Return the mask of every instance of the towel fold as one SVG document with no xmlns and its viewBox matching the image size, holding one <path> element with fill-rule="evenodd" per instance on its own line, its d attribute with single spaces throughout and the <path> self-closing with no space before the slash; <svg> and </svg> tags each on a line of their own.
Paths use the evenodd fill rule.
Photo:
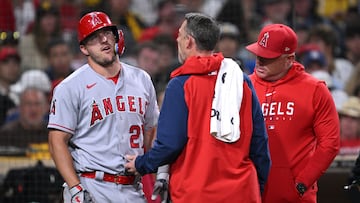
<svg viewBox="0 0 360 203">
<path fill-rule="evenodd" d="M 222 141 L 231 143 L 237 141 L 240 137 L 240 122 L 239 111 L 240 111 L 243 94 L 243 73 L 241 69 L 237 63 L 233 60 L 228 58 L 224 58 L 220 67 L 215 86 L 215 91 L 213 100 L 212 105 L 210 123 L 210 133 L 216 138 Z"/>
</svg>

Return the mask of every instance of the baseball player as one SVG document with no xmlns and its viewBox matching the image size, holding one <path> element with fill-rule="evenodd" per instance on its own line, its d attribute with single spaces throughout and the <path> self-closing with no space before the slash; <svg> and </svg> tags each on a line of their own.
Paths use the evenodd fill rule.
<svg viewBox="0 0 360 203">
<path fill-rule="evenodd" d="M 157 123 L 159 112 L 154 88 L 149 75 L 145 71 L 121 62 L 118 57 L 124 50 L 124 40 L 122 34 L 104 12 L 89 12 L 80 19 L 78 27 L 78 38 L 81 52 L 87 57 L 87 63 L 63 80 L 55 89 L 51 103 L 48 127 L 50 131 L 49 136 L 50 151 L 57 168 L 65 180 L 63 197 L 65 202 L 74 202 L 121 203 L 125 202 L 140 203 L 146 202 L 140 181 L 138 177 L 125 171 L 124 165 L 126 161 L 124 157 L 125 154 L 144 154 L 144 148 L 150 148 L 146 144 L 151 139 L 150 134 L 151 130 Z"/>
</svg>

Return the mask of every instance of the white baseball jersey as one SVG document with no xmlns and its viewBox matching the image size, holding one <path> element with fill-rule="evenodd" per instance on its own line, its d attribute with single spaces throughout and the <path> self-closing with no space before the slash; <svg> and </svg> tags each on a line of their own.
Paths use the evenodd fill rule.
<svg viewBox="0 0 360 203">
<path fill-rule="evenodd" d="M 117 84 L 113 81 L 102 76 L 97 73 L 87 64 L 83 66 L 61 82 L 55 89 L 51 104 L 48 128 L 57 129 L 72 134 L 71 141 L 77 147 L 69 147 L 72 156 L 74 160 L 74 164 L 76 171 L 92 171 L 96 170 L 114 174 L 124 172 L 125 154 L 144 154 L 143 141 L 144 131 L 155 126 L 157 122 L 159 111 L 157 103 L 155 90 L 150 77 L 144 70 L 122 63 L 122 67 Z"/>
</svg>

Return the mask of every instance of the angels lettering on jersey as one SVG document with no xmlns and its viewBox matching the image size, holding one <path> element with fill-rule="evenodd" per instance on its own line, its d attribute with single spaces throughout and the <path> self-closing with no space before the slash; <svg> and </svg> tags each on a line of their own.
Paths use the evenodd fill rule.
<svg viewBox="0 0 360 203">
<path fill-rule="evenodd" d="M 91 115 L 89 125 L 92 126 L 98 122 L 102 121 L 106 117 L 115 113 L 116 112 L 120 112 L 137 113 L 143 116 L 149 103 L 141 97 L 133 96 L 128 96 L 118 95 L 113 99 L 108 97 L 97 101 L 94 98 L 90 107 Z M 50 110 L 50 114 L 56 115 L 56 99 L 53 99 Z"/>
<path fill-rule="evenodd" d="M 261 106 L 265 121 L 266 120 L 292 120 L 292 119 L 294 115 L 294 109 L 295 105 L 294 102 L 289 102 L 291 101 L 285 102 L 277 102 L 273 101 L 268 103 L 266 102 L 262 103 Z"/>
<path fill-rule="evenodd" d="M 134 96 L 127 96 L 119 95 L 117 96 L 116 96 L 115 100 L 111 100 L 111 98 L 105 98 L 100 101 L 93 100 L 91 107 L 91 113 L 90 126 L 93 126 L 95 123 L 100 121 L 104 119 L 104 117 L 108 116 L 115 113 L 115 111 L 120 112 L 139 113 L 137 114 L 143 115 L 148 104 L 143 98 Z"/>
</svg>

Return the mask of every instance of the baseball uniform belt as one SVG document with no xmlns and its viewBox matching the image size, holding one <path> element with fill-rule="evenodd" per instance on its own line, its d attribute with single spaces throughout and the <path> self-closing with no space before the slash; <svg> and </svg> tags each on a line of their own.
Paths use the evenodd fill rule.
<svg viewBox="0 0 360 203">
<path fill-rule="evenodd" d="M 102 172 L 99 172 L 102 174 L 102 178 L 100 178 L 101 180 L 118 184 L 126 185 L 130 185 L 134 184 L 135 178 L 135 176 L 133 175 L 127 176 L 115 174 L 110 174 Z M 95 179 L 99 179 L 98 175 L 96 174 L 100 173 L 95 171 L 93 172 L 84 172 L 80 173 L 80 176 L 83 177 Z"/>
</svg>

